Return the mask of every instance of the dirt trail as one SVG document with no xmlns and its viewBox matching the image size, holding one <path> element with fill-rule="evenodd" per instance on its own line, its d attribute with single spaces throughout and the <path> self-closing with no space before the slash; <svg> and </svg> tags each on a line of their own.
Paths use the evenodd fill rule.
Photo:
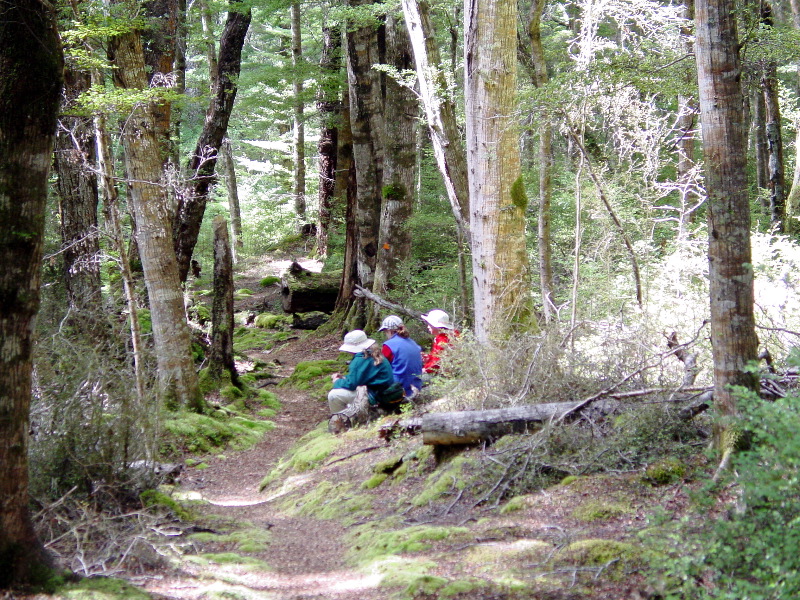
<svg viewBox="0 0 800 600">
<path fill-rule="evenodd" d="M 257 557 L 266 564 L 249 567 L 232 564 L 203 565 L 187 561 L 178 574 L 150 580 L 144 587 L 156 597 L 194 599 L 219 597 L 267 598 L 271 600 L 292 600 L 325 598 L 340 599 L 380 600 L 386 596 L 376 589 L 380 576 L 361 573 L 348 568 L 344 561 L 343 526 L 335 521 L 282 516 L 275 501 L 259 491 L 259 484 L 298 439 L 328 418 L 327 406 L 296 390 L 276 386 L 268 388 L 280 398 L 281 408 L 272 420 L 276 426 L 254 448 L 241 452 L 228 452 L 223 456 L 204 458 L 207 469 L 187 469 L 179 481 L 180 492 L 204 501 L 196 510 L 203 519 L 217 517 L 269 532 L 269 544 Z M 334 336 L 305 340 L 301 331 L 296 339 L 268 353 L 252 352 L 253 357 L 280 363 L 279 377 L 289 377 L 297 363 L 303 360 L 334 357 L 340 340 Z M 254 267 L 235 283 L 238 288 L 246 287 L 257 292 L 237 304 L 237 310 L 258 311 L 266 302 L 275 301 L 276 287 L 265 290 L 258 284 L 263 276 L 279 273 L 289 265 L 288 261 Z"/>
</svg>

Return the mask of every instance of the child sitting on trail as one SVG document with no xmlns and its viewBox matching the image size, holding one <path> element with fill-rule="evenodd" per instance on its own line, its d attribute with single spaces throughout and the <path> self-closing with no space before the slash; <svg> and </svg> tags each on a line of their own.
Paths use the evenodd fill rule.
<svg viewBox="0 0 800 600">
<path fill-rule="evenodd" d="M 401 318 L 391 314 L 382 321 L 379 331 L 384 331 L 387 338 L 382 347 L 382 354 L 389 360 L 394 376 L 394 380 L 402 384 L 406 398 L 412 398 L 422 387 L 422 381 L 419 377 L 422 373 L 422 349 L 410 336 Z"/>
<path fill-rule="evenodd" d="M 343 344 L 338 350 L 355 354 L 349 365 L 348 374 L 344 377 L 337 373 L 332 374 L 333 387 L 328 395 L 328 405 L 332 414 L 341 412 L 356 399 L 356 387 L 366 386 L 369 396 L 371 405 L 383 406 L 397 403 L 403 396 L 402 387 L 395 384 L 394 376 L 391 365 L 385 358 L 380 347 L 361 330 L 353 330 L 345 335 Z"/>
<path fill-rule="evenodd" d="M 434 337 L 432 348 L 430 353 L 423 353 L 423 365 L 422 369 L 424 374 L 434 374 L 439 372 L 440 368 L 439 364 L 443 350 L 459 335 L 459 331 L 455 329 L 448 314 L 442 310 L 436 309 L 431 311 L 427 314 L 423 314 L 421 317 L 427 324 L 430 332 Z"/>
</svg>

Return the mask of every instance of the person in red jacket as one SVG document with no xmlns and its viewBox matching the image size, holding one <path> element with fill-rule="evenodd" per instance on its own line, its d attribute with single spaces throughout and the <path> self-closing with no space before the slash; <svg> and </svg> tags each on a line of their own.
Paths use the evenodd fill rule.
<svg viewBox="0 0 800 600">
<path fill-rule="evenodd" d="M 423 373 L 428 374 L 433 374 L 438 372 L 440 368 L 439 364 L 442 352 L 459 333 L 454 327 L 448 314 L 442 310 L 436 309 L 424 314 L 420 317 L 427 323 L 430 333 L 434 336 L 431 353 L 423 353 Z"/>
</svg>

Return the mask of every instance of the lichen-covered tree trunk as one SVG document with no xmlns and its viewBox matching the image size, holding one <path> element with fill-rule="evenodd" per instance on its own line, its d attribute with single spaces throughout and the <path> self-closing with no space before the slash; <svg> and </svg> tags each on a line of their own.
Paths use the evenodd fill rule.
<svg viewBox="0 0 800 600">
<path fill-rule="evenodd" d="M 461 139 L 461 134 L 457 125 L 455 104 L 447 92 L 445 75 L 441 68 L 440 52 L 431 21 L 429 4 L 424 0 L 402 0 L 404 15 L 413 50 L 421 101 L 424 107 L 435 158 L 443 179 L 456 222 L 461 229 L 465 239 L 469 239 L 469 188 L 467 178 L 466 154 Z"/>
<path fill-rule="evenodd" d="M 720 414 L 727 417 L 738 413 L 732 386 L 742 386 L 757 391 L 758 381 L 757 376 L 745 370 L 749 362 L 756 359 L 757 347 L 753 309 L 753 278 L 750 237 L 750 217 L 746 173 L 746 134 L 744 123 L 738 39 L 733 4 L 730 0 L 696 0 L 696 49 L 708 211 L 711 326 L 714 369 L 714 402 Z M 718 443 L 722 438 L 724 424 L 716 431 Z"/>
<path fill-rule="evenodd" d="M 62 82 L 63 58 L 51 5 L 35 0 L 19 0 L 3 4 L 0 22 L 0 157 L 0 259 L 0 589 L 46 582 L 53 563 L 36 537 L 29 511 L 28 439 L 31 392 L 33 332 L 38 307 L 48 174 L 51 161 Z"/>
<path fill-rule="evenodd" d="M 197 241 L 210 189 L 215 180 L 215 171 L 218 153 L 227 130 L 238 87 L 242 50 L 251 19 L 251 10 L 240 6 L 239 0 L 231 0 L 227 20 L 220 40 L 217 83 L 206 116 L 204 127 L 198 139 L 187 168 L 190 181 L 179 198 L 174 231 L 174 247 L 178 262 L 180 281 L 185 282 L 188 275 L 192 254 Z"/>
<path fill-rule="evenodd" d="M 411 252 L 411 236 L 407 225 L 413 211 L 414 193 L 416 177 L 416 127 L 418 108 L 415 93 L 406 86 L 400 85 L 394 78 L 388 78 L 386 84 L 385 110 L 386 144 L 383 179 L 384 183 L 375 278 L 372 291 L 379 295 L 386 295 L 393 287 L 392 279 L 397 275 L 402 264 L 408 260 Z M 403 21 L 389 13 L 386 24 L 387 61 L 400 72 L 413 69 L 413 62 L 408 35 Z M 378 306 L 373 304 L 376 316 Z"/>
<path fill-rule="evenodd" d="M 356 221 L 357 188 L 355 166 L 352 154 L 352 137 L 350 125 L 349 90 L 346 85 L 343 91 L 341 125 L 339 129 L 337 153 L 337 164 L 335 191 L 336 202 L 345 206 L 345 242 L 342 279 L 335 307 L 336 313 L 346 313 L 355 300 L 353 293 L 355 284 L 359 283 L 357 263 L 358 247 L 358 233 Z"/>
<path fill-rule="evenodd" d="M 211 347 L 209 358 L 209 373 L 212 379 L 220 380 L 226 371 L 235 385 L 239 384 L 238 374 L 235 365 L 233 349 L 234 315 L 234 299 L 233 266 L 231 248 L 229 240 L 227 222 L 220 214 L 213 219 L 214 247 L 214 268 L 213 287 Z"/>
<path fill-rule="evenodd" d="M 766 130 L 766 110 L 764 100 L 764 96 L 760 87 L 756 82 L 755 89 L 752 94 L 752 103 L 751 112 L 752 124 L 751 124 L 753 140 L 755 164 L 756 184 L 758 188 L 766 189 L 769 185 L 768 164 L 769 151 Z M 765 201 L 764 208 L 768 210 L 768 205 Z"/>
<path fill-rule="evenodd" d="M 786 223 L 786 232 L 791 235 L 796 235 L 800 230 L 800 153 L 795 153 L 795 161 L 791 189 L 787 195 L 786 208 L 787 212 Z M 796 31 L 800 31 L 800 0 L 790 0 L 793 27 Z M 800 148 L 800 119 L 795 119 L 795 148 Z M 800 93 L 800 66 L 798 66 L 795 81 L 795 91 Z"/>
<path fill-rule="evenodd" d="M 338 27 L 325 25 L 322 31 L 323 44 L 320 62 L 321 77 L 317 97 L 317 110 L 320 116 L 321 125 L 318 145 L 319 165 L 319 189 L 318 202 L 319 206 L 317 234 L 317 255 L 322 258 L 327 257 L 332 204 L 336 193 L 339 133 L 342 122 L 342 105 L 339 97 L 341 90 L 341 31 Z"/>
<path fill-rule="evenodd" d="M 136 223 L 136 236 L 150 305 L 160 393 L 162 399 L 169 406 L 187 406 L 195 410 L 201 410 L 203 406 L 191 353 L 191 338 L 186 320 L 182 289 L 178 273 L 178 267 L 172 244 L 169 203 L 162 179 L 162 163 L 152 106 L 142 103 L 126 118 L 122 136 L 127 174 L 130 179 L 129 190 Z M 139 32 L 134 30 L 112 38 L 109 43 L 109 55 L 115 67 L 114 74 L 115 84 L 120 88 L 134 90 L 147 89 L 147 80 Z"/>
<path fill-rule="evenodd" d="M 70 322 L 87 333 L 100 333 L 98 320 L 102 311 L 102 298 L 100 274 L 99 237 L 97 226 L 98 195 L 97 178 L 93 169 L 95 154 L 94 128 L 91 117 L 65 115 L 60 118 L 55 144 L 54 159 L 54 169 L 57 175 L 56 188 L 58 195 L 65 282 L 70 311 Z M 67 68 L 65 75 L 64 109 L 71 109 L 76 97 L 90 87 L 89 77 Z"/>
<path fill-rule="evenodd" d="M 360 284 L 370 290 L 373 284 L 377 258 L 383 175 L 384 131 L 380 73 L 372 67 L 383 62 L 379 50 L 377 25 L 367 24 L 347 32 L 347 57 L 350 109 L 350 117 L 357 190 L 356 223 L 358 234 L 358 248 L 357 261 Z M 349 6 L 356 8 L 370 4 L 370 0 L 349 0 Z"/>
<path fill-rule="evenodd" d="M 301 228 L 306 218 L 305 149 L 305 134 L 303 88 L 304 71 L 302 67 L 301 8 L 298 0 L 291 3 L 291 23 L 293 78 L 292 84 L 294 97 L 293 102 L 293 189 L 295 210 L 298 220 L 298 224 Z"/>
<path fill-rule="evenodd" d="M 527 200 L 521 174 L 518 132 L 514 118 L 517 62 L 517 4 L 512 0 L 471 0 L 466 4 L 465 59 L 465 92 L 467 155 L 471 220 L 470 219 L 475 314 L 474 321 L 476 337 L 482 341 L 508 330 L 514 323 L 521 322 L 530 325 L 532 319 L 529 264 L 525 243 L 525 215 Z"/>
<path fill-rule="evenodd" d="M 238 185 L 232 149 L 229 138 L 224 138 L 220 151 L 224 173 L 230 213 L 232 238 L 231 243 L 232 259 L 235 265 L 238 261 L 237 257 L 239 249 L 243 248 L 241 213 L 238 192 Z"/>
<path fill-rule="evenodd" d="M 553 285 L 551 228 L 550 226 L 552 189 L 553 154 L 552 145 L 552 124 L 548 114 L 540 114 L 538 123 L 539 139 L 538 155 L 539 165 L 539 184 L 537 240 L 539 263 L 539 276 L 543 315 L 546 322 L 552 322 L 556 316 Z M 541 18 L 546 0 L 534 0 L 531 5 L 529 16 L 528 34 L 531 47 L 531 57 L 534 70 L 534 85 L 539 88 L 547 84 L 549 80 L 544 50 L 541 39 Z"/>
<path fill-rule="evenodd" d="M 770 195 L 769 209 L 771 226 L 778 232 L 783 232 L 786 218 L 786 188 L 781 127 L 781 115 L 778 94 L 777 67 L 776 63 L 770 61 L 763 69 L 761 80 L 761 87 L 764 97 L 766 129 L 766 136 L 768 151 L 767 172 Z"/>
</svg>

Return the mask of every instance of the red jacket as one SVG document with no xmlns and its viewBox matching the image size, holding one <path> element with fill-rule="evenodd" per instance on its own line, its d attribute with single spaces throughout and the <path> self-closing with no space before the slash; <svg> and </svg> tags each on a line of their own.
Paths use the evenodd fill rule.
<svg viewBox="0 0 800 600">
<path fill-rule="evenodd" d="M 430 353 L 423 353 L 423 373 L 433 373 L 438 372 L 440 367 L 439 363 L 442 351 L 450 344 L 450 340 L 449 333 L 441 330 L 434 339 Z M 454 338 L 460 334 L 457 330 L 453 330 L 452 334 Z"/>
</svg>

